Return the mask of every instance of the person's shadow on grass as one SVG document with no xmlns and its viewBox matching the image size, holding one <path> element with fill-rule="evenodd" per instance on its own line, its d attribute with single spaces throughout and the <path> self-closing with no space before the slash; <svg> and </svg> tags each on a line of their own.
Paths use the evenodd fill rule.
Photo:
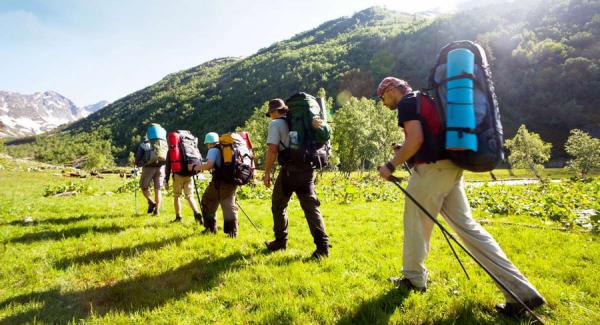
<svg viewBox="0 0 600 325">
<path fill-rule="evenodd" d="M 53 263 L 56 268 L 65 269 L 71 266 L 95 263 L 114 259 L 119 256 L 126 257 L 134 256 L 148 250 L 157 250 L 166 246 L 174 244 L 178 244 L 192 236 L 192 234 L 183 236 L 173 237 L 157 241 L 147 242 L 137 245 L 118 248 L 97 252 L 91 252 L 84 255 L 74 257 L 64 258 Z"/>
<path fill-rule="evenodd" d="M 402 307 L 404 301 L 409 295 L 411 291 L 405 290 L 400 290 L 393 288 L 382 295 L 369 300 L 362 303 L 354 313 L 347 315 L 338 321 L 338 324 L 387 324 L 391 316 L 395 311 L 398 308 Z"/>
<path fill-rule="evenodd" d="M 110 312 L 119 312 L 134 313 L 147 309 L 158 307 L 172 300 L 182 298 L 187 292 L 207 291 L 218 285 L 221 273 L 234 269 L 243 268 L 243 255 L 237 253 L 214 259 L 208 258 L 198 259 L 174 269 L 158 275 L 150 276 L 144 276 L 119 282 L 111 285 L 80 291 L 61 293 L 59 289 L 53 289 L 43 292 L 20 295 L 0 302 L 0 309 L 5 309 L 11 305 L 29 304 L 34 303 L 40 306 L 8 317 L 0 320 L 0 324 L 22 324 L 30 322 L 34 319 L 39 322 L 46 323 L 66 323 L 87 319 L 92 313 L 96 316 L 101 316 Z"/>
<path fill-rule="evenodd" d="M 352 313 L 339 320 L 337 324 L 389 324 L 391 315 L 399 308 L 402 308 L 404 301 L 409 295 L 410 291 L 406 290 L 390 289 L 387 293 L 364 302 Z M 442 319 L 434 320 L 433 323 L 438 324 L 518 324 L 531 319 L 521 319 L 509 318 L 490 311 L 492 315 L 487 311 L 482 311 L 475 301 L 467 301 L 466 303 L 446 314 Z"/>
<path fill-rule="evenodd" d="M 92 219 L 109 219 L 122 218 L 122 215 L 110 214 L 102 214 L 98 215 L 90 214 L 82 214 L 64 218 L 58 218 L 34 219 L 30 222 L 27 222 L 21 219 L 15 220 L 8 222 L 0 223 L 0 225 L 19 226 L 25 226 L 48 225 L 65 225 L 73 223 L 77 223 L 82 221 L 86 221 Z"/>
<path fill-rule="evenodd" d="M 77 238 L 88 233 L 117 233 L 126 230 L 125 228 L 113 225 L 109 226 L 95 226 L 77 227 L 60 230 L 48 230 L 32 233 L 27 233 L 18 237 L 9 239 L 4 243 L 21 243 L 26 244 L 39 241 L 54 240 L 59 240 L 69 238 Z"/>
</svg>

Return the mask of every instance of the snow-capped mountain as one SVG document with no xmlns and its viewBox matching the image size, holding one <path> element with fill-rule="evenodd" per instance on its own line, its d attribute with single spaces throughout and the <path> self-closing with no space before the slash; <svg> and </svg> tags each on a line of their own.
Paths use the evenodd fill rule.
<svg viewBox="0 0 600 325">
<path fill-rule="evenodd" d="M 89 115 L 94 113 L 107 106 L 110 103 L 107 101 L 101 101 L 95 104 L 84 106 L 82 109 L 85 115 L 84 117 L 86 117 Z"/>
<path fill-rule="evenodd" d="M 85 117 L 108 105 L 108 102 L 104 101 L 81 108 L 76 106 L 71 100 L 53 91 L 40 92 L 29 95 L 25 95 L 13 92 L 0 91 L 0 137 L 19 137 L 33 135 L 48 131 L 60 125 L 72 122 Z"/>
</svg>

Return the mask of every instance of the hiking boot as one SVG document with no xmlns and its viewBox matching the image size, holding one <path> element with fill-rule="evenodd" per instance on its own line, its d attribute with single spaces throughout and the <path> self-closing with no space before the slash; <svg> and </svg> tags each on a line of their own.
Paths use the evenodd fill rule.
<svg viewBox="0 0 600 325">
<path fill-rule="evenodd" d="M 426 287 L 418 287 L 412 284 L 412 282 L 408 279 L 404 277 L 400 278 L 394 277 L 390 277 L 389 280 L 394 284 L 397 289 L 402 290 L 421 292 L 426 292 Z"/>
<path fill-rule="evenodd" d="M 507 316 L 512 317 L 518 317 L 523 315 L 527 311 L 520 303 L 514 302 L 507 303 L 501 304 L 497 304 L 495 307 L 498 312 Z M 535 308 L 539 307 L 546 303 L 544 299 L 540 296 L 533 297 L 534 298 L 522 301 L 532 310 Z"/>
<path fill-rule="evenodd" d="M 204 225 L 205 229 L 200 233 L 204 235 L 209 234 L 216 234 L 217 232 L 217 227 L 215 218 L 210 220 L 204 220 Z"/>
<path fill-rule="evenodd" d="M 328 244 L 323 245 L 321 244 L 319 245 L 317 245 L 317 249 L 312 253 L 311 258 L 312 259 L 318 259 L 325 258 L 329 256 L 329 248 L 332 246 Z"/>
<path fill-rule="evenodd" d="M 195 211 L 194 216 L 195 221 L 201 224 L 203 224 L 203 217 L 201 213 L 197 212 L 196 213 Z"/>
<path fill-rule="evenodd" d="M 156 207 L 155 207 L 152 213 L 154 216 L 158 216 L 159 214 L 158 208 Z"/>
<path fill-rule="evenodd" d="M 148 206 L 147 213 L 149 214 L 154 212 L 156 208 L 156 204 L 152 201 L 148 201 Z"/>
<path fill-rule="evenodd" d="M 182 221 L 182 217 L 180 216 L 176 216 L 174 220 L 170 222 L 173 223 L 181 223 Z"/>
<path fill-rule="evenodd" d="M 269 241 L 265 242 L 266 247 L 269 251 L 273 251 L 284 250 L 287 248 L 287 241 L 285 240 L 272 240 L 274 241 Z"/>
<path fill-rule="evenodd" d="M 237 237 L 237 220 L 233 220 L 231 221 L 225 221 L 224 224 L 224 233 L 226 233 L 229 237 L 233 238 Z"/>
<path fill-rule="evenodd" d="M 311 258 L 314 259 L 319 260 L 317 259 L 325 258 L 329 256 L 329 250 L 327 249 L 317 249 L 312 253 Z"/>
</svg>

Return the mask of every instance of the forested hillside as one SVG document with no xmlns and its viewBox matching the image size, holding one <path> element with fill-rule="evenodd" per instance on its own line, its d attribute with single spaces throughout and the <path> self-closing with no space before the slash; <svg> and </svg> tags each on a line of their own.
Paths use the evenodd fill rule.
<svg viewBox="0 0 600 325">
<path fill-rule="evenodd" d="M 448 42 L 463 39 L 476 40 L 486 47 L 491 61 L 507 137 L 512 137 L 522 123 L 552 143 L 555 156 L 563 155 L 563 144 L 572 128 L 581 128 L 597 136 L 600 131 L 600 96 L 595 90 L 600 88 L 600 2 L 579 0 L 551 0 L 488 6 L 432 19 L 390 11 L 382 8 L 370 8 L 347 17 L 327 22 L 314 29 L 268 47 L 247 58 L 229 58 L 217 59 L 187 70 L 169 75 L 159 82 L 115 102 L 100 112 L 73 124 L 65 130 L 69 135 L 92 131 L 112 141 L 116 155 L 124 159 L 149 122 L 159 122 L 169 129 L 192 129 L 198 136 L 208 131 L 223 132 L 242 125 L 256 107 L 272 97 L 286 97 L 299 90 L 315 93 L 322 87 L 334 100 L 334 109 L 343 104 L 348 95 L 374 98 L 377 82 L 384 76 L 395 75 L 406 79 L 418 88 L 427 86 L 427 78 L 439 49 Z"/>
</svg>

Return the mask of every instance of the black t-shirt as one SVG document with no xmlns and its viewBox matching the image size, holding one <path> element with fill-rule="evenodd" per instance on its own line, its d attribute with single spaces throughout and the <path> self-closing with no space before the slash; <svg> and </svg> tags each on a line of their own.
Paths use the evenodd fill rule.
<svg viewBox="0 0 600 325">
<path fill-rule="evenodd" d="M 416 93 L 412 92 L 404 96 L 397 106 L 398 124 L 400 127 L 404 128 L 404 122 L 415 120 L 421 122 L 423 133 L 423 143 L 415 155 L 409 159 L 408 163 L 411 165 L 422 163 L 429 163 L 448 158 L 447 157 L 443 145 L 443 134 L 440 136 L 433 136 L 422 116 L 417 112 L 417 98 Z"/>
<path fill-rule="evenodd" d="M 400 127 L 404 128 L 403 123 L 408 121 L 415 120 L 419 120 L 419 117 L 417 113 L 417 106 L 416 97 L 415 93 L 410 93 L 403 97 L 401 101 L 397 104 L 398 124 Z"/>
</svg>

